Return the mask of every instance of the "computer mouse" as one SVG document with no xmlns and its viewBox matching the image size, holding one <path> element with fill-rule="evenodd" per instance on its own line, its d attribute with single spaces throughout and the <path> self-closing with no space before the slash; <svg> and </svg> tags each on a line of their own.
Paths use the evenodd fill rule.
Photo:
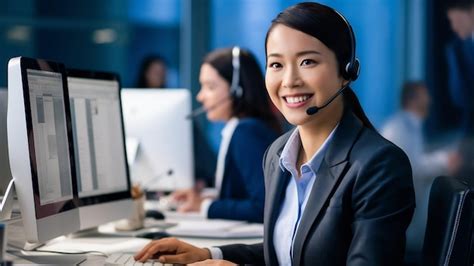
<svg viewBox="0 0 474 266">
<path fill-rule="evenodd" d="M 171 236 L 167 233 L 163 231 L 158 231 L 156 232 L 147 232 L 137 235 L 137 237 L 150 239 L 155 240 L 163 238 L 169 237 Z"/>
<path fill-rule="evenodd" d="M 145 216 L 149 218 L 152 218 L 156 220 L 164 220 L 165 218 L 165 216 L 160 212 L 156 210 L 147 210 Z"/>
</svg>

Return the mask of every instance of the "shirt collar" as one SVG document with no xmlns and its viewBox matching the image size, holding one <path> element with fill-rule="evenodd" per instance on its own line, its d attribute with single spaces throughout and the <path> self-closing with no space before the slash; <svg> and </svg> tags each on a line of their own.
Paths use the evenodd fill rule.
<svg viewBox="0 0 474 266">
<path fill-rule="evenodd" d="M 296 165 L 299 151 L 301 146 L 301 142 L 299 132 L 297 127 L 292 133 L 284 147 L 279 160 L 280 168 L 284 171 L 289 171 L 293 176 L 297 177 Z M 327 149 L 339 124 L 331 131 L 331 132 L 319 149 L 315 153 L 309 161 L 305 163 L 301 166 L 300 172 L 303 173 L 304 169 L 306 168 L 313 172 L 315 175 L 321 164 Z"/>
<path fill-rule="evenodd" d="M 228 120 L 221 132 L 221 133 L 222 138 L 228 137 L 232 135 L 236 125 L 238 124 L 239 120 L 237 117 L 233 117 L 229 120 Z"/>
</svg>

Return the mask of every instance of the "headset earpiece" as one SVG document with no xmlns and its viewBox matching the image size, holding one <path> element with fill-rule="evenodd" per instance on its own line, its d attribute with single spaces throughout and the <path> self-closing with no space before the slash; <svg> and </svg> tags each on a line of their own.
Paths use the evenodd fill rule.
<svg viewBox="0 0 474 266">
<path fill-rule="evenodd" d="M 232 50 L 232 63 L 233 71 L 231 84 L 230 91 L 230 95 L 235 99 L 239 99 L 241 98 L 243 94 L 243 90 L 239 83 L 240 77 L 240 49 L 238 46 L 234 46 Z"/>
<path fill-rule="evenodd" d="M 243 94 L 243 90 L 241 86 L 237 86 L 236 88 L 232 88 L 231 90 L 231 94 L 234 99 L 239 99 L 241 98 Z"/>
<path fill-rule="evenodd" d="M 355 81 L 358 77 L 360 73 L 360 62 L 356 57 L 354 61 L 355 62 L 351 62 L 347 63 L 343 77 L 347 80 Z"/>
<path fill-rule="evenodd" d="M 343 78 L 350 81 L 355 81 L 358 77 L 360 73 L 360 62 L 358 58 L 356 58 L 356 42 L 354 34 L 352 27 L 347 20 L 342 14 L 337 11 L 333 9 L 334 12 L 340 16 L 344 23 L 345 23 L 348 30 L 350 46 L 350 52 L 351 52 L 350 56 L 349 61 L 346 65 L 342 74 Z"/>
</svg>

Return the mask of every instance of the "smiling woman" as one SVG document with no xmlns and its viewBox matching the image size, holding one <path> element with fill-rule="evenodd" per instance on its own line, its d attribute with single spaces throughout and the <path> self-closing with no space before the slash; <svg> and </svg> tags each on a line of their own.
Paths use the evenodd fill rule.
<svg viewBox="0 0 474 266">
<path fill-rule="evenodd" d="M 152 242 L 135 257 L 143 261 L 158 252 L 172 251 L 173 255 L 163 255 L 158 259 L 162 262 L 188 263 L 208 259 L 224 259 L 229 261 L 204 261 L 203 264 L 230 265 L 231 263 L 269 265 L 403 265 L 405 242 L 405 232 L 413 214 L 414 198 L 411 167 L 405 153 L 377 133 L 365 115 L 354 93 L 348 84 L 357 78 L 358 62 L 355 58 L 355 41 L 351 27 L 342 15 L 327 6 L 315 3 L 300 3 L 285 10 L 274 19 L 267 34 L 266 45 L 267 65 L 266 76 L 266 87 L 272 101 L 290 123 L 296 126 L 294 130 L 280 137 L 267 150 L 264 161 L 265 187 L 264 242 L 256 245 L 231 245 L 205 249 L 197 248 L 174 239 Z M 309 115 L 307 109 L 319 105 L 319 111 Z"/>
</svg>

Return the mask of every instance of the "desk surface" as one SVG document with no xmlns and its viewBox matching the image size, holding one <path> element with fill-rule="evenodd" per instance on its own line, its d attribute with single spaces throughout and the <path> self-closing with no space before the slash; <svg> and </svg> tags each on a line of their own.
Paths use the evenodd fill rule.
<svg viewBox="0 0 474 266">
<path fill-rule="evenodd" d="M 138 252 L 144 245 L 150 241 L 146 239 L 129 237 L 115 237 L 100 235 L 92 237 L 68 238 L 57 239 L 53 240 L 44 247 L 42 249 L 52 248 L 53 250 L 60 249 L 59 247 L 74 247 L 74 245 L 82 245 L 81 247 L 87 246 L 87 250 L 99 250 L 105 247 L 103 251 L 107 253 L 124 252 Z M 178 239 L 199 247 L 207 247 L 224 245 L 237 243 L 248 244 L 254 244 L 262 241 L 262 237 L 244 238 L 217 238 L 195 237 L 177 237 Z M 102 265 L 105 259 L 103 256 L 95 255 L 87 255 L 86 260 L 79 264 L 82 265 Z M 167 215 L 173 218 L 165 220 L 163 223 L 179 223 L 181 221 L 189 222 L 189 219 L 195 219 L 198 217 L 191 215 L 188 217 L 180 215 L 177 216 Z M 27 260 L 7 253 L 7 260 L 12 260 L 16 264 L 27 264 L 32 263 Z M 113 224 L 109 224 L 104 227 L 113 227 Z M 207 219 L 199 218 L 201 222 Z M 153 224 L 157 224 L 154 222 L 149 220 Z M 209 221 L 211 224 L 213 221 Z"/>
</svg>

